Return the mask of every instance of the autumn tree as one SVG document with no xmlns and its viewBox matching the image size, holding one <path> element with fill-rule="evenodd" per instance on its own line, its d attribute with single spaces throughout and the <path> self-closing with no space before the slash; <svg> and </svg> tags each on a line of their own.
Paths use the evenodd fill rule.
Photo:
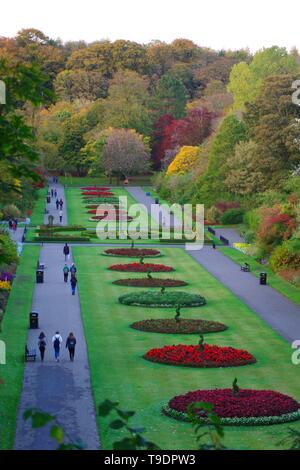
<svg viewBox="0 0 300 470">
<path fill-rule="evenodd" d="M 56 94 L 61 100 L 68 101 L 82 100 L 93 101 L 97 100 L 99 98 L 104 98 L 107 96 L 108 84 L 108 80 L 103 77 L 102 73 L 97 71 L 87 71 L 83 70 L 64 70 L 58 74 L 55 80 L 55 90 Z"/>
<path fill-rule="evenodd" d="M 145 142 L 144 138 L 134 130 L 130 129 L 113 129 L 108 132 L 106 143 L 103 149 L 103 166 L 106 172 L 110 175 L 117 175 L 118 180 L 123 176 L 128 176 L 141 173 L 145 173 L 149 167 L 150 152 L 148 146 Z"/>
<path fill-rule="evenodd" d="M 155 169 L 159 169 L 161 165 L 161 161 L 165 158 L 165 153 L 170 147 L 170 138 L 168 141 L 166 138 L 165 130 L 174 120 L 173 116 L 167 114 L 160 117 L 155 123 L 153 127 L 152 142 L 152 150 L 151 154 Z"/>
<path fill-rule="evenodd" d="M 210 112 L 204 108 L 196 108 L 188 111 L 186 117 L 182 119 L 174 121 L 165 129 L 165 134 L 170 133 L 171 149 L 177 146 L 190 145 L 195 146 L 200 144 L 211 134 L 213 120 L 216 116 L 216 114 Z"/>
<path fill-rule="evenodd" d="M 193 169 L 196 165 L 199 159 L 199 156 L 201 151 L 199 147 L 191 146 L 183 146 L 177 154 L 173 160 L 168 167 L 166 174 L 168 175 L 179 174 L 183 174 L 187 173 Z"/>
<path fill-rule="evenodd" d="M 169 74 L 166 74 L 162 76 L 157 85 L 154 98 L 153 105 L 158 118 L 165 114 L 169 114 L 177 119 L 183 117 L 185 113 L 185 108 L 187 100 L 184 86 L 181 80 Z"/>
</svg>

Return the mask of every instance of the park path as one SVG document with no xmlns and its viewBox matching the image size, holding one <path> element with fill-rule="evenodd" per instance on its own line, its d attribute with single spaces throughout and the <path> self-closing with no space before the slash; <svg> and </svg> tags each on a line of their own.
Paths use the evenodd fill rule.
<svg viewBox="0 0 300 470">
<path fill-rule="evenodd" d="M 269 286 L 261 286 L 257 277 L 250 273 L 241 272 L 240 266 L 228 258 L 215 248 L 215 250 L 210 246 L 204 246 L 202 249 L 188 252 L 193 259 L 201 265 L 255 312 L 259 316 L 264 320 L 278 333 L 290 343 L 297 339 L 300 339 L 300 307 Z M 220 229 L 220 234 L 228 238 L 231 244 L 239 240 L 240 237 L 234 229 Z M 145 198 L 142 194 L 143 190 L 140 188 L 141 191 L 134 191 L 133 195 L 138 202 L 144 203 Z"/>
<path fill-rule="evenodd" d="M 33 299 L 32 310 L 39 312 L 39 330 L 28 330 L 28 348 L 37 348 L 38 336 L 42 330 L 47 336 L 47 346 L 44 363 L 41 363 L 38 356 L 36 363 L 26 363 L 25 368 L 23 388 L 18 414 L 15 442 L 15 449 L 22 450 L 55 450 L 56 444 L 49 434 L 50 425 L 38 430 L 32 430 L 29 422 L 24 422 L 23 417 L 24 411 L 29 408 L 36 408 L 56 416 L 57 420 L 64 429 L 69 439 L 73 441 L 82 440 L 86 449 L 94 450 L 99 448 L 99 443 L 94 404 L 91 391 L 90 376 L 86 345 L 80 311 L 80 305 L 78 293 L 74 296 L 71 295 L 70 283 L 64 284 L 62 270 L 64 264 L 63 245 L 53 244 L 44 244 L 40 253 L 40 262 L 46 263 L 44 284 L 36 284 Z M 66 338 L 71 331 L 75 334 L 77 341 L 76 353 L 74 363 L 70 363 L 65 345 Z M 59 363 L 54 362 L 54 354 L 51 339 L 57 329 L 64 339 L 61 350 L 61 359 Z M 56 223 L 58 219 L 58 213 L 54 202 L 46 205 L 49 213 L 54 215 Z M 61 185 L 56 185 L 60 197 L 64 198 L 64 193 Z M 66 209 L 64 206 L 63 223 L 67 223 Z M 44 216 L 46 222 L 49 214 Z"/>
</svg>

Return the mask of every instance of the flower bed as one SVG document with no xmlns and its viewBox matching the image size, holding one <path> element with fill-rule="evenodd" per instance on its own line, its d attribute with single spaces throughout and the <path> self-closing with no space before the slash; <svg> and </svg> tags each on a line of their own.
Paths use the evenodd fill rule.
<svg viewBox="0 0 300 470">
<path fill-rule="evenodd" d="M 111 249 L 105 250 L 102 254 L 107 256 L 126 257 L 157 257 L 161 256 L 161 254 L 159 250 L 152 249 L 136 248 L 119 248 L 115 249 Z"/>
<path fill-rule="evenodd" d="M 119 302 L 122 304 L 136 306 L 161 307 L 175 307 L 179 306 L 184 307 L 198 307 L 206 304 L 205 298 L 199 295 L 185 292 L 178 292 L 168 291 L 164 292 L 156 291 L 143 291 L 138 293 L 133 292 L 119 297 Z"/>
<path fill-rule="evenodd" d="M 211 321 L 191 319 L 182 319 L 178 322 L 175 321 L 175 319 L 150 319 L 136 322 L 129 326 L 134 329 L 147 332 L 173 334 L 201 334 L 213 332 L 218 332 L 226 330 L 227 326 L 221 323 Z"/>
<path fill-rule="evenodd" d="M 91 210 L 96 209 L 103 204 L 101 203 L 97 204 L 90 204 L 84 207 L 88 210 Z M 114 208 L 114 209 L 118 210 L 122 210 L 123 208 L 124 207 L 117 205 L 119 204 L 109 204 L 109 206 L 113 206 Z M 106 206 L 106 203 L 105 204 Z"/>
<path fill-rule="evenodd" d="M 84 196 L 93 197 L 93 196 L 100 197 L 109 197 L 115 195 L 111 192 L 91 191 L 87 192 L 82 192 L 83 197 Z"/>
<path fill-rule="evenodd" d="M 199 390 L 172 398 L 166 406 L 162 410 L 165 414 L 176 419 L 185 421 L 188 420 L 187 412 L 187 408 L 191 403 L 200 402 L 210 403 L 214 406 L 213 410 L 220 418 L 222 425 L 266 425 L 277 424 L 300 419 L 300 404 L 296 402 L 293 398 L 278 392 L 270 390 L 262 390 L 240 389 L 237 394 L 233 394 L 232 389 L 217 389 L 213 390 Z M 205 422 L 207 419 L 205 411 L 195 408 L 194 412 L 198 417 L 200 422 Z"/>
<path fill-rule="evenodd" d="M 115 271 L 126 272 L 140 272 L 144 273 L 151 272 L 169 272 L 174 271 L 174 268 L 161 264 L 143 263 L 145 264 L 135 263 L 131 263 L 127 264 L 119 264 L 110 266 L 108 269 Z"/>
<path fill-rule="evenodd" d="M 119 200 L 118 198 L 114 196 L 112 197 L 103 197 L 103 198 L 94 196 L 96 197 L 84 197 L 83 199 L 83 203 L 88 204 L 93 204 L 98 206 L 100 204 L 110 204 L 119 206 Z"/>
<path fill-rule="evenodd" d="M 104 221 L 117 221 L 122 220 L 120 221 L 125 221 L 127 220 L 128 222 L 133 220 L 133 217 L 124 215 L 120 215 L 120 217 L 117 213 L 116 216 L 112 215 L 105 215 L 93 216 L 88 220 L 95 221 L 100 221 L 104 219 L 106 220 Z"/>
<path fill-rule="evenodd" d="M 9 291 L 11 288 L 11 283 L 8 281 L 4 281 L 0 280 L 0 290 Z"/>
<path fill-rule="evenodd" d="M 237 367 L 255 363 L 256 359 L 251 354 L 244 350 L 241 350 L 230 347 L 220 347 L 220 346 L 204 344 L 204 350 L 200 351 L 199 345 L 188 345 L 178 344 L 180 345 L 165 346 L 161 348 L 155 348 L 148 351 L 144 357 L 148 361 L 171 365 L 180 366 L 205 368 L 228 367 Z"/>
<path fill-rule="evenodd" d="M 127 279 L 120 279 L 113 282 L 113 284 L 121 286 L 142 287 L 156 288 L 159 287 L 180 287 L 188 285 L 185 281 L 171 279 L 151 278 L 129 278 Z"/>
<path fill-rule="evenodd" d="M 102 209 L 104 208 L 100 209 L 103 210 L 108 214 L 106 215 L 112 216 L 117 215 L 115 216 L 120 216 L 120 215 L 125 217 L 127 213 L 126 211 L 118 209 L 115 209 L 115 211 L 108 209 Z M 90 209 L 86 212 L 88 212 L 88 214 L 97 214 L 97 209 Z M 99 207 L 98 205 L 97 208 Z"/>
<path fill-rule="evenodd" d="M 83 187 L 82 186 L 81 191 L 89 192 L 90 191 L 104 192 L 107 192 L 111 190 L 111 188 L 107 187 L 99 187 L 93 186 L 89 186 L 87 187 Z"/>
</svg>

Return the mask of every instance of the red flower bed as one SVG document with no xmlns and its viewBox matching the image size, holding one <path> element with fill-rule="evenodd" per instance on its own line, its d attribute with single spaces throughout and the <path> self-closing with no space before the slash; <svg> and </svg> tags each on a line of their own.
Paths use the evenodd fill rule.
<svg viewBox="0 0 300 470">
<path fill-rule="evenodd" d="M 105 192 L 110 191 L 110 188 L 108 187 L 102 187 L 91 186 L 87 187 L 82 187 L 81 190 L 84 191 L 98 191 Z"/>
<path fill-rule="evenodd" d="M 120 210 L 116 209 L 114 213 L 114 211 L 106 211 L 108 216 L 112 216 L 117 215 L 117 216 L 121 215 L 126 216 L 127 212 L 123 210 Z M 89 215 L 90 214 L 97 214 L 97 209 L 92 209 L 88 210 Z"/>
<path fill-rule="evenodd" d="M 104 254 L 107 255 L 114 256 L 135 257 L 153 257 L 160 256 L 160 253 L 161 254 L 159 250 L 152 249 L 136 248 L 120 248 L 116 249 L 111 249 L 105 250 Z"/>
<path fill-rule="evenodd" d="M 146 359 L 153 362 L 157 362 L 172 365 L 191 367 L 201 367 L 205 368 L 220 367 L 233 367 L 242 366 L 255 363 L 256 359 L 251 354 L 244 350 L 241 350 L 230 347 L 220 347 L 218 346 L 205 344 L 203 352 L 199 350 L 199 345 L 180 345 L 165 346 L 161 348 L 155 348 L 148 351 L 144 357 Z"/>
<path fill-rule="evenodd" d="M 142 264 L 138 263 L 131 263 L 129 264 L 121 264 L 113 265 L 109 267 L 110 270 L 128 272 L 140 272 L 144 273 L 151 272 L 169 272 L 174 270 L 172 267 L 161 264 L 156 264 L 146 263 Z"/>
<path fill-rule="evenodd" d="M 82 194 L 83 196 L 92 197 L 109 197 L 113 196 L 113 193 L 111 192 L 92 191 L 91 191 L 89 192 L 83 192 Z"/>
<path fill-rule="evenodd" d="M 105 219 L 105 221 L 114 221 L 123 220 L 121 221 L 127 220 L 128 222 L 133 220 L 133 217 L 124 215 L 120 215 L 119 217 L 118 213 L 115 218 L 115 216 L 111 214 L 110 216 L 103 215 L 99 216 L 92 216 L 91 219 L 97 221 L 97 220 L 100 221 L 103 219 Z"/>
<path fill-rule="evenodd" d="M 217 389 L 213 390 L 198 390 L 193 392 L 189 392 L 183 395 L 176 396 L 170 400 L 168 404 L 169 408 L 181 413 L 186 413 L 189 405 L 196 402 L 204 402 L 214 404 L 213 410 L 219 417 L 228 418 L 257 417 L 279 416 L 285 414 L 292 413 L 300 409 L 300 404 L 296 402 L 293 398 L 275 391 L 267 390 L 262 390 L 240 389 L 238 393 L 234 395 L 232 389 Z M 206 415 L 203 411 L 195 409 L 195 413 L 201 416 Z"/>
</svg>

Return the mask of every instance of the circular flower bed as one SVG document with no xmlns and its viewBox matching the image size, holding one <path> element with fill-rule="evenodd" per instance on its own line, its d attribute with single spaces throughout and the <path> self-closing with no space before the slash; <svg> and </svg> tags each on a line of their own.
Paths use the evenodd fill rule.
<svg viewBox="0 0 300 470">
<path fill-rule="evenodd" d="M 218 332 L 226 330 L 227 326 L 221 323 L 211 321 L 191 319 L 182 319 L 178 322 L 175 321 L 175 319 L 150 319 L 136 322 L 130 325 L 132 329 L 148 332 L 158 333 L 185 334 L 201 334 L 213 332 Z"/>
<path fill-rule="evenodd" d="M 123 295 L 124 296 L 119 297 L 119 302 L 126 305 L 138 306 L 159 307 L 198 307 L 206 304 L 205 298 L 199 295 L 185 292 L 178 292 L 168 291 L 164 292 L 156 291 L 141 291 L 143 292 L 136 293 L 136 292 Z"/>
<path fill-rule="evenodd" d="M 213 411 L 220 417 L 221 425 L 266 425 L 282 423 L 300 419 L 300 404 L 296 402 L 293 398 L 278 392 L 270 390 L 262 390 L 240 389 L 237 394 L 233 394 L 232 389 L 217 389 L 213 390 L 199 390 L 172 398 L 166 406 L 162 410 L 165 414 L 179 420 L 188 420 L 187 409 L 190 404 L 197 402 L 213 403 Z M 195 408 L 194 412 L 198 417 L 200 422 L 205 422 L 207 418 L 203 410 Z"/>
<path fill-rule="evenodd" d="M 166 346 L 149 350 L 144 357 L 146 359 L 152 362 L 162 363 L 170 365 L 190 367 L 210 368 L 221 367 L 237 367 L 255 363 L 256 359 L 251 354 L 244 350 L 241 350 L 230 347 L 223 347 L 212 345 L 204 344 L 204 350 L 200 351 L 199 345 L 184 345 L 180 344 L 178 345 Z"/>
<path fill-rule="evenodd" d="M 109 249 L 104 251 L 103 255 L 121 257 L 157 257 L 161 256 L 161 254 L 159 250 L 152 249 L 136 248 L 118 248 L 116 249 Z"/>
<path fill-rule="evenodd" d="M 127 279 L 120 279 L 113 282 L 113 284 L 122 286 L 141 287 L 151 287 L 155 288 L 160 287 L 180 287 L 188 285 L 185 281 L 171 279 L 151 278 L 129 278 Z"/>
<path fill-rule="evenodd" d="M 175 270 L 171 267 L 161 264 L 156 264 L 146 263 L 142 264 L 138 263 L 131 263 L 127 264 L 119 264 L 110 266 L 108 269 L 116 271 L 127 272 L 140 272 L 144 273 L 151 272 L 168 272 L 173 271 Z"/>
</svg>

